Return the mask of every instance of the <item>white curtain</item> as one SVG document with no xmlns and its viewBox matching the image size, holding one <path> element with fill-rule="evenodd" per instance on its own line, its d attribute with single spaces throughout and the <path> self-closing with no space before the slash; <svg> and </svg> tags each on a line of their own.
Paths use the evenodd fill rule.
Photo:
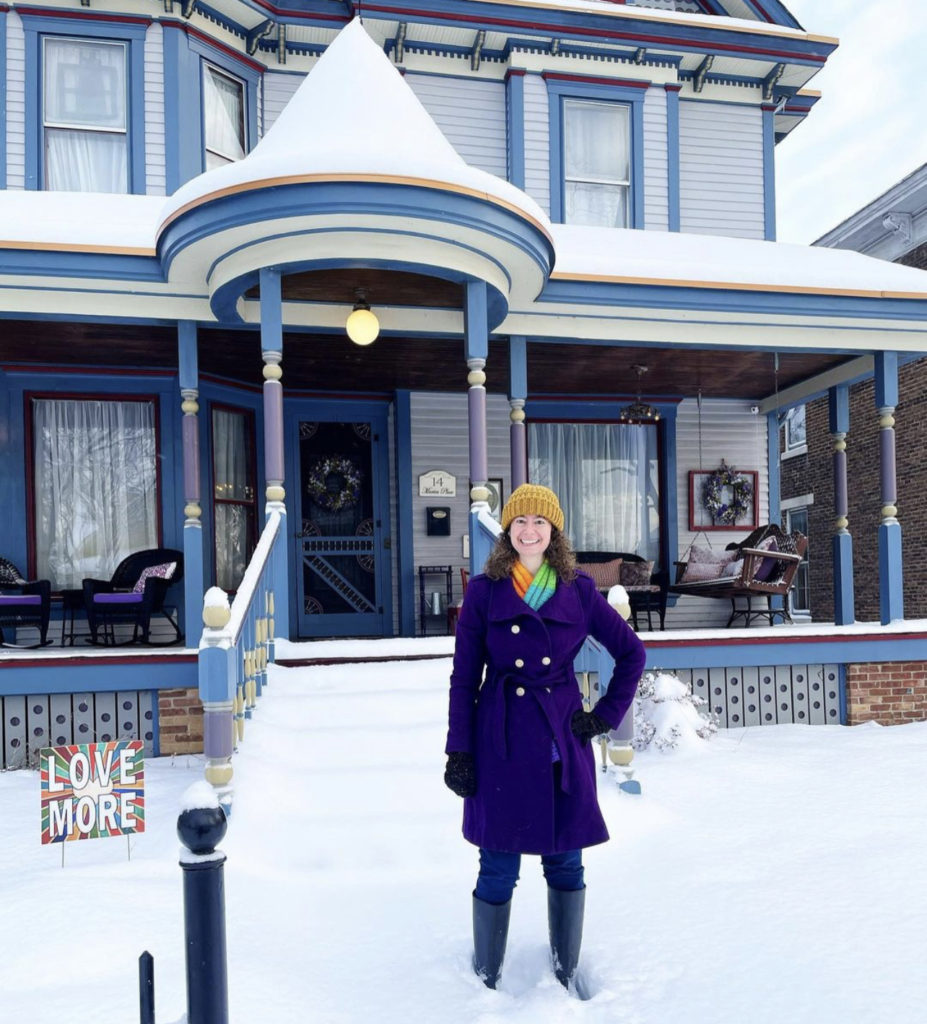
<svg viewBox="0 0 927 1024">
<path fill-rule="evenodd" d="M 206 170 L 225 163 L 244 158 L 244 141 L 243 92 L 241 83 L 226 77 L 204 64 L 204 114 L 206 161 Z"/>
<path fill-rule="evenodd" d="M 128 189 L 126 97 L 126 45 L 50 38 L 45 40 L 44 61 L 45 186 L 50 190 L 125 193 Z"/>
<path fill-rule="evenodd" d="M 564 218 L 567 223 L 615 227 L 627 227 L 627 202 L 630 165 L 628 108 L 622 104 L 567 100 L 563 104 L 564 168 Z"/>
<path fill-rule="evenodd" d="M 54 588 L 79 588 L 84 577 L 108 579 L 119 562 L 130 553 L 158 546 L 157 513 L 156 439 L 153 404 L 149 401 L 63 400 L 34 399 L 33 404 L 36 554 L 39 577 L 51 579 Z"/>
<path fill-rule="evenodd" d="M 218 586 L 227 591 L 236 591 L 243 577 L 251 551 L 253 486 L 249 473 L 251 439 L 248 420 L 244 414 L 235 411 L 213 408 L 212 415 L 215 511 L 215 535 L 216 581 Z"/>
<path fill-rule="evenodd" d="M 659 471 L 656 427 L 647 425 L 560 423 L 538 423 L 528 424 L 529 476 L 531 482 L 551 487 L 558 495 L 565 514 L 566 531 L 577 550 L 620 551 L 638 554 L 647 559 L 659 560 Z"/>
</svg>

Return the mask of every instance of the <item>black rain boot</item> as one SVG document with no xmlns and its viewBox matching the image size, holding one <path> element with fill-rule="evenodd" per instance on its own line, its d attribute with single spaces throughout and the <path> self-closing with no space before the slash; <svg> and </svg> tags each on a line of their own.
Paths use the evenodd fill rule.
<svg viewBox="0 0 927 1024">
<path fill-rule="evenodd" d="M 585 1000 L 590 997 L 577 972 L 583 930 L 585 890 L 563 891 L 548 887 L 548 913 L 550 940 L 554 971 L 558 981 L 569 990 L 574 991 L 578 998 Z"/>
<path fill-rule="evenodd" d="M 473 969 L 488 988 L 494 989 L 500 975 L 506 947 L 511 905 L 511 899 L 504 904 L 497 905 L 486 902 L 473 896 L 473 936 L 474 946 Z"/>
</svg>

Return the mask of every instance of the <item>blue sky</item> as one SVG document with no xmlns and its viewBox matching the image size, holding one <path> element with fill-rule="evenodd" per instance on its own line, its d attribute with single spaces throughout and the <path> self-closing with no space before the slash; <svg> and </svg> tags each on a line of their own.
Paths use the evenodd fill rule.
<svg viewBox="0 0 927 1024">
<path fill-rule="evenodd" d="M 927 161 L 927 122 L 924 65 L 927 56 L 927 0 L 786 0 L 786 6 L 808 32 L 840 38 L 840 45 L 823 70 L 807 85 L 823 95 L 804 123 L 776 147 L 776 176 L 779 242 L 810 243 L 870 202 Z"/>
</svg>

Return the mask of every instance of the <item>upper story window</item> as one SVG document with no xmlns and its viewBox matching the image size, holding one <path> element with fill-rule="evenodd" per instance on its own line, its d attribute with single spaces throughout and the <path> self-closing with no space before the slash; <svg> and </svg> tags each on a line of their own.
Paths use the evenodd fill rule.
<svg viewBox="0 0 927 1024">
<path fill-rule="evenodd" d="M 222 165 L 244 158 L 246 141 L 245 112 L 245 86 L 243 82 L 203 62 L 204 130 L 205 168 L 209 170 Z"/>
<path fill-rule="evenodd" d="M 611 82 L 600 79 L 586 79 L 580 76 L 543 73 L 548 93 L 550 144 L 550 201 L 551 219 L 556 222 L 579 225 L 640 229 L 644 227 L 643 109 L 648 83 L 625 80 Z"/>
<path fill-rule="evenodd" d="M 563 219 L 565 223 L 612 227 L 629 227 L 630 161 L 630 120 L 628 107 L 623 104 L 565 98 L 563 104 Z"/>
<path fill-rule="evenodd" d="M 125 43 L 71 38 L 44 37 L 43 107 L 44 187 L 50 190 L 128 193 L 127 47 Z"/>
<path fill-rule="evenodd" d="M 806 436 L 806 425 L 805 404 L 791 408 L 787 413 L 785 420 L 785 453 L 791 453 L 806 450 L 807 441 Z"/>
</svg>

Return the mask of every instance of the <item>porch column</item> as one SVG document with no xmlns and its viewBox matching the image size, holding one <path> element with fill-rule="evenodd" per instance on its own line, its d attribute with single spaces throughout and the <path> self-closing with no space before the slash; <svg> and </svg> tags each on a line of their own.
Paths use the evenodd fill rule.
<svg viewBox="0 0 927 1024">
<path fill-rule="evenodd" d="M 488 455 L 486 410 L 485 367 L 488 351 L 487 292 L 485 282 L 467 282 L 464 310 L 465 348 L 468 371 L 468 417 L 470 496 L 471 501 L 469 523 L 470 551 L 470 568 L 473 573 L 479 572 L 492 546 L 479 525 L 478 516 L 480 510 L 488 511 Z"/>
<path fill-rule="evenodd" d="M 178 359 L 182 417 L 182 446 L 184 489 L 184 517 L 183 538 L 184 566 L 184 632 L 187 647 L 198 643 L 202 627 L 201 606 L 204 589 L 204 569 L 201 497 L 198 416 L 198 360 L 196 323 L 181 320 L 178 324 Z"/>
<path fill-rule="evenodd" d="M 523 336 L 511 336 L 510 341 L 510 459 L 511 491 L 528 481 L 527 462 L 526 428 L 524 408 L 527 391 L 526 341 Z"/>
<path fill-rule="evenodd" d="M 898 355 L 893 352 L 875 353 L 875 402 L 879 415 L 880 437 L 880 472 L 881 520 L 879 532 L 880 617 L 883 625 L 903 618 L 903 592 L 901 528 L 897 518 L 897 496 L 894 419 L 893 414 L 898 402 Z"/>
<path fill-rule="evenodd" d="M 847 385 L 837 385 L 828 391 L 830 432 L 833 440 L 833 465 L 835 532 L 832 541 L 834 592 L 834 621 L 838 626 L 855 622 L 852 537 L 848 530 L 848 498 L 846 436 L 849 430 L 849 393 Z"/>
<path fill-rule="evenodd" d="M 270 602 L 276 636 L 289 638 L 289 599 L 288 530 L 284 500 L 284 443 L 282 369 L 282 300 L 280 274 L 278 270 L 265 268 L 260 270 L 261 345 L 263 361 L 264 437 L 266 514 L 277 510 L 282 517 L 281 526 L 273 552 L 273 580 Z"/>
</svg>

